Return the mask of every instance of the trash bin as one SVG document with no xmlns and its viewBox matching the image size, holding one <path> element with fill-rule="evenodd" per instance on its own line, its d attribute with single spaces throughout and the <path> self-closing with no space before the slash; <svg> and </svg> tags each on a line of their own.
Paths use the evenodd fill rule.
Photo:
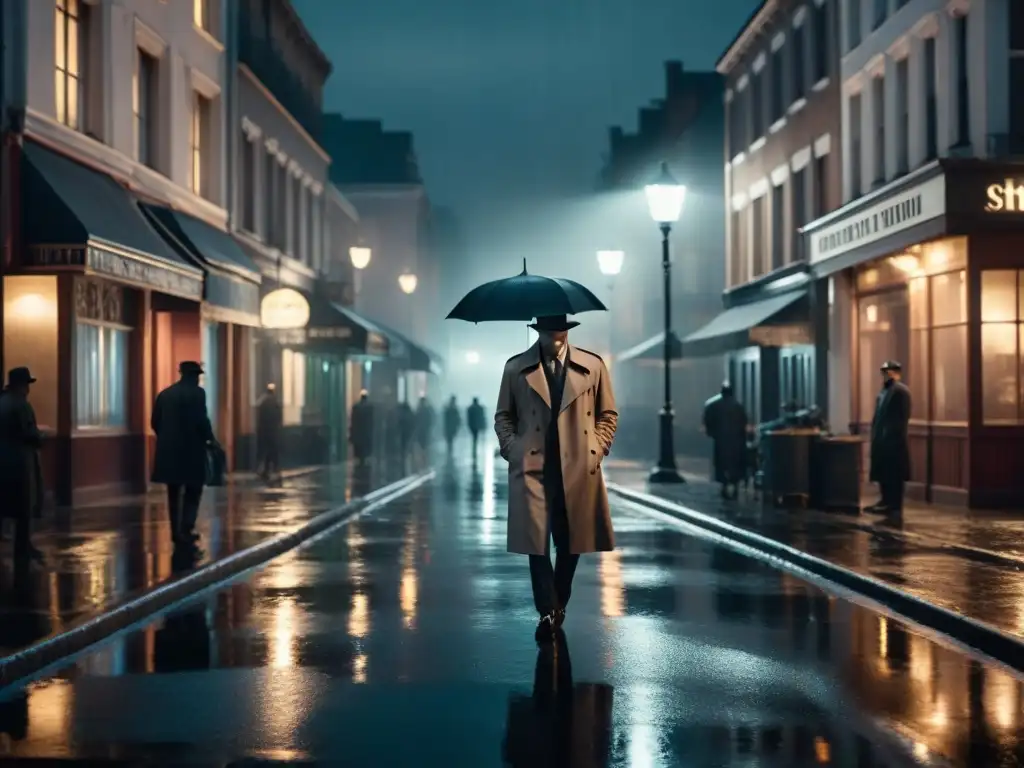
<svg viewBox="0 0 1024 768">
<path fill-rule="evenodd" d="M 764 437 L 763 459 L 764 463 L 763 488 L 764 498 L 769 499 L 777 505 L 797 501 L 805 506 L 808 502 L 811 492 L 810 482 L 812 445 L 821 434 L 819 429 L 785 429 L 768 432 Z"/>
<path fill-rule="evenodd" d="M 822 437 L 814 446 L 814 458 L 813 462 L 815 483 L 812 495 L 812 504 L 815 508 L 859 511 L 861 504 L 864 438 L 856 435 Z"/>
</svg>

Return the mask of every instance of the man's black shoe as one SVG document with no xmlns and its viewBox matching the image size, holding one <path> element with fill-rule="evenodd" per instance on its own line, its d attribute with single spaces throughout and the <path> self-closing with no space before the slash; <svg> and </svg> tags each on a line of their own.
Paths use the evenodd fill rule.
<svg viewBox="0 0 1024 768">
<path fill-rule="evenodd" d="M 535 631 L 535 640 L 539 643 L 543 643 L 550 642 L 554 639 L 556 626 L 555 621 L 555 612 L 542 616 Z"/>
</svg>

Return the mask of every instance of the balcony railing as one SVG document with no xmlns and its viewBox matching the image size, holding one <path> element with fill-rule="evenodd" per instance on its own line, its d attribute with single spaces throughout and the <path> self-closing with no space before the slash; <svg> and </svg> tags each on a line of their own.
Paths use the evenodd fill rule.
<svg viewBox="0 0 1024 768">
<path fill-rule="evenodd" d="M 246 34 L 244 25 L 239 38 L 239 61 L 247 66 L 261 83 L 270 91 L 281 104 L 303 127 L 313 138 L 319 140 L 320 134 L 322 110 L 301 79 L 288 68 L 278 51 L 265 40 Z"/>
</svg>

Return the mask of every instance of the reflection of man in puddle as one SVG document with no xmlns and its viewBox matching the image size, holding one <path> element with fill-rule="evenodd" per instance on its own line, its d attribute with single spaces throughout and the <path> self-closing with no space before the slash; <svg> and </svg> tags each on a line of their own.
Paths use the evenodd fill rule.
<svg viewBox="0 0 1024 768">
<path fill-rule="evenodd" d="M 613 688 L 605 684 L 574 684 L 568 647 L 564 633 L 560 629 L 555 632 L 555 643 L 542 645 L 538 651 L 532 695 L 514 694 L 509 698 L 505 739 L 501 747 L 505 763 L 518 768 L 539 768 L 543 766 L 606 766 L 610 754 Z"/>
</svg>

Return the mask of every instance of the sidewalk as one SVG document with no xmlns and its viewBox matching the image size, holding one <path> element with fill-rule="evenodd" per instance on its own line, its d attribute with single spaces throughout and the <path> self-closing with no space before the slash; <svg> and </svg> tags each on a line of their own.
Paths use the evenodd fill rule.
<svg viewBox="0 0 1024 768">
<path fill-rule="evenodd" d="M 44 554 L 46 562 L 34 566 L 19 580 L 14 579 L 10 535 L 0 545 L 0 657 L 63 632 L 179 575 L 180 567 L 172 567 L 172 548 L 163 489 L 159 488 L 147 495 L 122 498 L 70 509 L 58 509 L 35 523 L 34 542 Z M 334 509 L 407 475 L 389 464 L 370 470 L 355 470 L 350 465 L 285 471 L 281 488 L 266 488 L 256 477 L 235 476 L 227 487 L 205 489 L 199 516 L 200 557 L 187 565 L 192 569 L 218 561 L 278 535 L 295 530 L 327 510 Z"/>
<path fill-rule="evenodd" d="M 777 542 L 860 575 L 870 577 L 917 598 L 1022 639 L 1024 633 L 1024 513 L 1015 518 L 1008 514 L 972 513 L 965 509 L 918 505 L 908 505 L 901 523 L 870 514 L 855 515 L 812 510 L 777 509 L 743 493 L 737 501 L 722 501 L 718 486 L 708 481 L 707 462 L 689 461 L 680 464 L 688 483 L 680 486 L 650 486 L 646 480 L 648 468 L 634 462 L 608 461 L 605 470 L 610 489 L 643 494 L 678 505 L 671 514 L 701 527 L 701 515 Z"/>
</svg>

